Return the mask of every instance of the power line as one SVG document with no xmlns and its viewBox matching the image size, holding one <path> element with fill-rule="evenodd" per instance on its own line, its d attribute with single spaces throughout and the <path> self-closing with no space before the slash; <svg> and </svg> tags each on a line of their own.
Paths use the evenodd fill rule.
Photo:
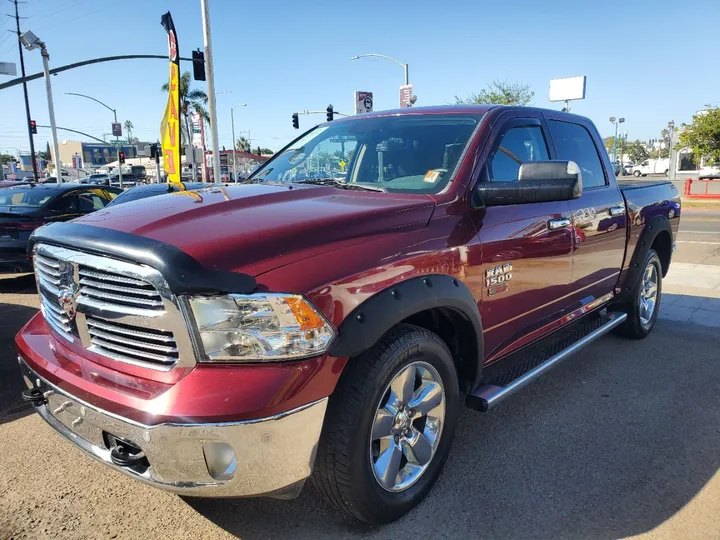
<svg viewBox="0 0 720 540">
<path fill-rule="evenodd" d="M 122 3 L 125 3 L 125 0 L 119 0 L 114 3 L 107 5 L 101 7 L 91 11 L 89 11 L 75 17 L 47 26 L 38 28 L 37 30 L 46 30 L 54 28 L 58 26 L 65 25 L 80 19 L 99 12 L 116 6 Z"/>
</svg>

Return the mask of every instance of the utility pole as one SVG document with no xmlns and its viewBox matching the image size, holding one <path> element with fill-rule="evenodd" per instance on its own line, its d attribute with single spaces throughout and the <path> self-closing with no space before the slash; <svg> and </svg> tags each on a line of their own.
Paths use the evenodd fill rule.
<svg viewBox="0 0 720 540">
<path fill-rule="evenodd" d="M 234 125 L 234 106 L 231 110 L 231 124 L 232 134 L 233 148 L 232 146 L 233 154 L 233 181 L 237 184 L 237 178 L 236 155 L 236 143 Z"/>
<path fill-rule="evenodd" d="M 161 148 L 160 142 L 158 139 L 156 146 L 155 158 L 156 170 L 156 182 L 158 183 L 162 182 L 161 181 L 160 156 Z"/>
<path fill-rule="evenodd" d="M 54 154 L 54 159 L 56 170 L 57 183 L 60 184 L 63 182 L 62 177 L 62 164 L 60 159 L 57 133 L 50 77 L 49 70 L 49 55 L 44 41 L 41 45 L 41 53 L 43 60 L 43 66 L 45 75 L 46 89 L 48 104 L 49 119 L 51 128 L 51 136 Z"/>
<path fill-rule="evenodd" d="M 32 166 L 35 181 L 37 181 L 39 178 L 35 156 L 34 140 L 30 124 L 31 118 L 27 85 L 26 81 L 24 79 L 26 76 L 22 44 L 20 38 L 21 36 L 19 11 L 18 4 L 18 0 L 14 0 L 17 38 L 18 42 L 18 47 L 20 58 L 21 72 L 23 79 L 23 86 L 26 114 L 26 122 L 28 131 Z M 58 177 L 61 177 L 61 170 L 58 168 Z"/>
<path fill-rule="evenodd" d="M 214 182 L 217 183 L 221 182 L 220 171 L 219 141 L 216 108 L 216 99 L 214 87 L 214 73 L 212 51 L 210 22 L 209 15 L 208 0 L 201 0 L 203 30 L 206 66 L 207 87 L 208 91 L 210 123 L 212 140 Z"/>
</svg>

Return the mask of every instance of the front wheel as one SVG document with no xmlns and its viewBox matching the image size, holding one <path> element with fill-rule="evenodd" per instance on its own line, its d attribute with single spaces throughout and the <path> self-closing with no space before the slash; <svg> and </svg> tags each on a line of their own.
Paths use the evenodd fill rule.
<svg viewBox="0 0 720 540">
<path fill-rule="evenodd" d="M 392 329 L 370 350 L 350 360 L 331 398 L 318 450 L 313 479 L 318 490 L 335 506 L 350 518 L 373 524 L 387 523 L 396 520 L 417 505 L 430 491 L 440 474 L 449 453 L 456 425 L 459 405 L 458 379 L 451 354 L 446 344 L 435 334 L 423 328 L 403 324 Z"/>
<path fill-rule="evenodd" d="M 645 338 L 652 330 L 656 322 L 659 310 L 662 290 L 662 267 L 657 251 L 650 249 L 645 259 L 643 269 L 638 278 L 628 302 L 622 309 L 628 314 L 626 321 L 618 328 L 618 332 L 622 335 L 639 339 Z"/>
<path fill-rule="evenodd" d="M 634 171 L 633 174 L 636 178 L 641 176 L 641 172 L 639 171 Z"/>
</svg>

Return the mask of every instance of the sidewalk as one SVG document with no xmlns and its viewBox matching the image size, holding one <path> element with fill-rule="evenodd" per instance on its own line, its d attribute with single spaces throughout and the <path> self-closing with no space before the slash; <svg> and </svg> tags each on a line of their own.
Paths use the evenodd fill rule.
<svg viewBox="0 0 720 540">
<path fill-rule="evenodd" d="M 667 275 L 663 281 L 663 291 L 660 309 L 659 318 L 680 322 L 685 322 L 707 327 L 720 328 L 720 266 L 673 262 Z"/>
</svg>

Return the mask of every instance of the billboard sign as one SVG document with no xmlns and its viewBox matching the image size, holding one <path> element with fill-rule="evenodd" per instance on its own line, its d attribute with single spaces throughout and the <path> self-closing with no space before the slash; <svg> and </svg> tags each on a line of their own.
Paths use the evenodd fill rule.
<svg viewBox="0 0 720 540">
<path fill-rule="evenodd" d="M 355 114 L 367 113 L 373 111 L 373 92 L 355 91 Z"/>
<path fill-rule="evenodd" d="M 77 169 L 79 169 L 83 168 L 83 159 L 81 155 L 79 154 L 74 154 L 72 157 L 72 168 Z"/>
<path fill-rule="evenodd" d="M 586 76 L 573 77 L 556 79 L 550 80 L 549 95 L 549 102 L 566 101 L 584 99 L 586 90 Z"/>
<path fill-rule="evenodd" d="M 122 136 L 122 127 L 120 123 L 112 123 L 112 135 L 117 137 Z"/>
<path fill-rule="evenodd" d="M 400 86 L 400 107 L 403 108 L 411 107 L 412 105 L 413 88 L 412 84 Z"/>
</svg>

